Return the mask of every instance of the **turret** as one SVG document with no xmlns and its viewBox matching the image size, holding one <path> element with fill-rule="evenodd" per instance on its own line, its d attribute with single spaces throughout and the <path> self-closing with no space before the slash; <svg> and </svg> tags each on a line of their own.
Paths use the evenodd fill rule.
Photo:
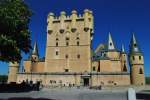
<svg viewBox="0 0 150 100">
<path fill-rule="evenodd" d="M 31 60 L 36 61 L 40 60 L 39 59 L 39 56 L 37 43 L 36 41 L 34 44 L 34 46 L 31 56 Z"/>
<path fill-rule="evenodd" d="M 63 10 L 60 14 L 60 33 L 63 33 L 65 30 L 65 25 L 64 21 L 66 17 L 66 14 Z"/>
<path fill-rule="evenodd" d="M 37 43 L 36 41 L 34 44 L 33 50 L 31 54 L 31 65 L 30 72 L 36 72 L 36 64 L 37 64 L 39 60 L 39 56 Z"/>
<path fill-rule="evenodd" d="M 143 55 L 140 49 L 134 34 L 133 34 L 130 44 L 130 48 L 129 57 L 130 61 L 131 73 L 131 83 L 134 85 L 144 85 L 145 83 L 144 68 L 144 60 Z"/>
<path fill-rule="evenodd" d="M 53 26 L 54 14 L 53 13 L 49 13 L 47 21 L 48 25 L 47 24 L 48 28 L 47 26 L 47 31 L 50 35 L 53 31 Z"/>
<path fill-rule="evenodd" d="M 71 20 L 72 20 L 71 25 L 71 31 L 74 32 L 75 32 L 77 28 L 76 25 L 77 13 L 78 12 L 74 10 L 72 11 Z"/>
<path fill-rule="evenodd" d="M 17 62 L 10 62 L 9 65 L 8 79 L 8 83 L 15 82 L 17 82 L 17 74 L 19 71 L 19 63 Z"/>
<path fill-rule="evenodd" d="M 113 42 L 112 38 L 111 33 L 109 33 L 108 44 L 108 50 L 115 50 L 114 42 Z"/>
<path fill-rule="evenodd" d="M 127 55 L 124 48 L 124 45 L 122 43 L 121 54 L 121 61 L 122 69 L 121 67 L 122 72 L 127 72 L 128 70 L 128 64 Z"/>
<path fill-rule="evenodd" d="M 94 26 L 94 21 L 93 12 L 91 11 L 89 11 L 89 27 L 93 34 L 94 33 L 93 26 L 94 28 L 93 24 Z"/>
</svg>

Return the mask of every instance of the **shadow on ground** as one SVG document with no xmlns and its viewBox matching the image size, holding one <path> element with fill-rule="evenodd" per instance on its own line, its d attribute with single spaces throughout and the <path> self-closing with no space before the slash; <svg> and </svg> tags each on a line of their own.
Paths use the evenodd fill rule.
<svg viewBox="0 0 150 100">
<path fill-rule="evenodd" d="M 41 98 L 30 98 L 18 97 L 20 98 L 13 97 L 15 98 L 4 99 L 0 99 L 1 100 L 53 100 L 55 99 L 51 99 Z"/>
</svg>

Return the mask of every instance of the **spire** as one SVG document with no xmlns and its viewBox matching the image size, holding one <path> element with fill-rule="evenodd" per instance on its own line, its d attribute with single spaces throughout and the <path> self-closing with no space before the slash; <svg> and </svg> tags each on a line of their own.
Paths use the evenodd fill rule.
<svg viewBox="0 0 150 100">
<path fill-rule="evenodd" d="M 122 45 L 121 52 L 124 53 L 125 51 L 123 43 Z"/>
<path fill-rule="evenodd" d="M 32 50 L 32 55 L 37 55 L 38 56 L 39 55 L 38 52 L 37 42 L 35 42 L 34 45 L 33 52 Z"/>
<path fill-rule="evenodd" d="M 115 50 L 115 48 L 112 38 L 111 33 L 109 31 L 109 35 L 108 44 L 108 50 Z"/>
<path fill-rule="evenodd" d="M 140 48 L 139 49 L 138 44 L 136 39 L 134 33 L 133 33 L 130 44 L 130 53 L 141 53 Z"/>
</svg>

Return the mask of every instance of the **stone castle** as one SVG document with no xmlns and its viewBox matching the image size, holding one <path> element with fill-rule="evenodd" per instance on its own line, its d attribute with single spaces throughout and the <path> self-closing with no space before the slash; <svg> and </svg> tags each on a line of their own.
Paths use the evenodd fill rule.
<svg viewBox="0 0 150 100">
<path fill-rule="evenodd" d="M 8 82 L 15 82 L 19 83 L 23 81 L 23 80 L 36 82 L 39 81 L 44 85 L 53 86 L 110 86 L 114 86 L 137 85 L 145 85 L 144 66 L 144 61 L 143 54 L 140 49 L 134 34 L 131 39 L 130 45 L 130 49 L 129 54 L 126 53 L 123 44 L 122 46 L 122 50 L 118 50 L 115 46 L 111 35 L 109 32 L 108 42 L 105 44 L 101 44 L 95 49 L 97 50 L 92 50 L 92 46 L 91 44 L 93 39 L 94 29 L 94 17 L 92 11 L 85 9 L 83 15 L 78 15 L 74 9 L 71 13 L 71 16 L 66 16 L 66 13 L 63 11 L 61 12 L 59 17 L 57 17 L 52 13 L 48 13 L 47 24 L 47 38 L 45 58 L 40 58 L 38 52 L 38 47 L 36 41 L 32 52 L 29 58 L 23 61 L 23 65 L 24 67 L 23 71 L 19 72 L 19 63 L 10 63 L 9 66 Z M 128 71 L 130 67 L 130 72 Z"/>
</svg>

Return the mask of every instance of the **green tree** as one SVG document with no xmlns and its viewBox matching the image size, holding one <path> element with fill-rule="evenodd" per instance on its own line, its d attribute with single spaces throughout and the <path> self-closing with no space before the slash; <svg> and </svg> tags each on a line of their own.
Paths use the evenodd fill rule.
<svg viewBox="0 0 150 100">
<path fill-rule="evenodd" d="M 29 30 L 28 26 L 30 19 L 30 18 L 32 14 L 31 10 L 30 10 L 23 0 L 0 0 L 0 60 L 3 61 L 7 62 L 12 61 L 12 62 L 17 61 L 19 62 L 20 61 L 22 57 L 21 56 L 21 52 L 27 53 L 30 51 L 31 47 L 31 41 L 30 36 L 31 32 Z"/>
</svg>

